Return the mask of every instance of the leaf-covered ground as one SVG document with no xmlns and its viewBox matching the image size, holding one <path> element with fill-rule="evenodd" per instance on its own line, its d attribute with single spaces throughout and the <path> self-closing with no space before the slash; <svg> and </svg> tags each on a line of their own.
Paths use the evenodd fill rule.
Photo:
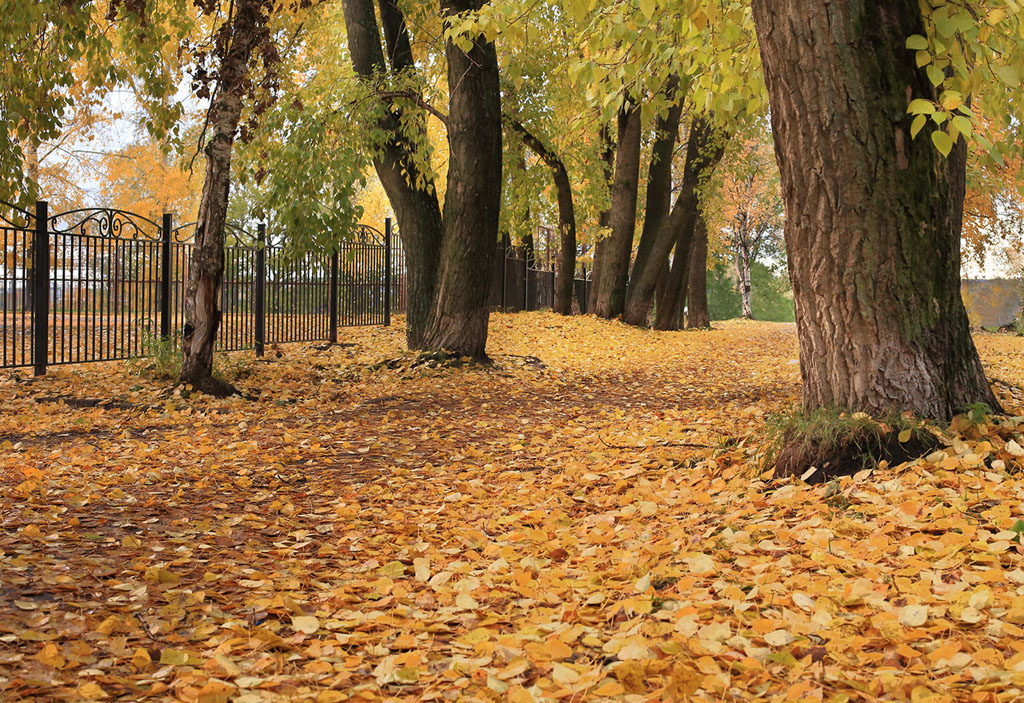
<svg viewBox="0 0 1024 703">
<path fill-rule="evenodd" d="M 401 328 L 345 330 L 346 347 L 271 349 L 265 361 L 238 361 L 239 385 L 259 400 L 196 398 L 129 374 L 121 364 L 55 368 L 41 381 L 6 372 L 0 379 L 0 700 L 85 700 L 278 701 L 718 701 L 774 700 L 1015 701 L 1024 696 L 1024 617 L 1022 423 L 955 424 L 951 446 L 925 461 L 817 486 L 763 480 L 755 461 L 768 413 L 793 405 L 799 394 L 793 326 L 729 322 L 710 332 L 656 333 L 595 320 L 533 313 L 492 316 L 493 368 L 412 366 L 401 354 Z M 983 334 L 977 341 L 1010 411 L 1021 413 L 1024 339 Z"/>
</svg>

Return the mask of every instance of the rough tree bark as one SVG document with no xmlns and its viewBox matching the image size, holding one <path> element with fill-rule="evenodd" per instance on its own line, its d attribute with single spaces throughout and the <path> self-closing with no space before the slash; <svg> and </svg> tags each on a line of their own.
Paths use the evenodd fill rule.
<svg viewBox="0 0 1024 703">
<path fill-rule="evenodd" d="M 572 314 L 572 302 L 576 261 L 576 226 L 574 205 L 572 191 L 566 168 L 561 158 L 517 121 L 512 121 L 512 128 L 520 134 L 524 142 L 551 170 L 557 196 L 560 242 L 555 283 L 553 311 L 566 316 Z"/>
<path fill-rule="evenodd" d="M 488 326 L 490 284 L 498 232 L 502 182 L 502 129 L 498 63 L 495 45 L 476 34 L 467 53 L 450 40 L 446 44 L 449 94 L 448 137 L 450 153 L 443 220 L 444 228 L 436 301 L 430 327 L 425 338 L 425 347 L 486 360 L 485 350 Z M 480 9 L 484 3 L 479 0 L 442 0 L 442 13 L 447 19 L 463 12 Z"/>
<path fill-rule="evenodd" d="M 198 390 L 215 395 L 227 395 L 234 392 L 233 386 L 212 376 L 214 347 L 222 315 L 220 308 L 224 266 L 224 234 L 230 184 L 230 161 L 244 99 L 249 87 L 249 69 L 254 47 L 261 41 L 265 32 L 267 20 L 261 0 L 236 0 L 230 20 L 230 41 L 220 60 L 218 80 L 209 108 L 209 129 L 211 135 L 205 147 L 206 165 L 188 277 L 182 347 L 181 382 L 190 384 Z"/>
<path fill-rule="evenodd" d="M 611 319 L 621 314 L 625 303 L 626 288 L 635 229 L 639 166 L 641 145 L 641 112 L 639 106 L 629 104 L 623 108 L 618 117 L 618 138 L 613 180 L 611 190 L 611 203 L 609 215 L 610 235 L 596 243 L 594 258 L 593 312 L 602 318 Z"/>
<path fill-rule="evenodd" d="M 750 247 L 745 237 L 741 239 L 737 247 L 736 256 L 736 266 L 738 275 L 741 298 L 742 316 L 745 319 L 752 320 L 753 316 L 751 306 L 751 281 L 750 264 L 751 256 Z"/>
<path fill-rule="evenodd" d="M 965 182 L 966 145 L 961 140 L 945 160 L 932 147 L 926 130 L 916 139 L 910 139 L 907 103 L 913 97 L 935 97 L 935 90 L 905 45 L 907 36 L 926 33 L 918 0 L 794 0 L 787 2 L 753 0 L 753 13 L 769 93 L 775 150 L 780 169 L 786 217 L 786 244 L 795 302 L 805 409 L 831 406 L 878 413 L 899 409 L 943 421 L 971 403 L 984 402 L 998 409 L 971 338 L 959 287 L 960 235 Z"/>
<path fill-rule="evenodd" d="M 406 258 L 407 288 L 406 336 L 408 348 L 415 350 L 425 348 L 425 337 L 433 312 L 443 230 L 440 205 L 433 184 L 422 185 L 427 180 L 414 158 L 416 146 L 402 126 L 408 119 L 400 105 L 391 100 L 385 104 L 377 125 L 388 137 L 374 159 L 375 169 L 394 210 Z M 385 61 L 372 0 L 343 0 L 342 4 L 351 59 L 356 73 L 372 87 L 389 71 L 394 74 L 415 70 L 408 32 L 401 12 L 392 0 L 380 0 L 380 10 L 390 65 Z"/>
<path fill-rule="evenodd" d="M 498 241 L 498 217 L 501 189 L 501 124 L 495 46 L 476 36 L 467 54 L 450 41 L 446 45 L 450 101 L 448 116 L 433 112 L 446 122 L 451 157 L 443 216 L 433 183 L 416 165 L 416 140 L 404 131 L 410 120 L 394 97 L 382 97 L 383 110 L 375 125 L 388 137 L 373 161 L 397 218 L 405 252 L 408 273 L 407 342 L 410 349 L 444 351 L 485 359 L 492 257 Z M 403 15 L 395 0 L 379 0 L 381 20 L 389 62 L 385 61 L 372 0 L 342 0 L 350 53 L 355 71 L 372 90 L 383 86 L 386 75 L 416 70 L 408 31 Z M 482 7 L 482 2 L 451 1 L 442 3 L 441 12 L 445 18 Z"/>
<path fill-rule="evenodd" d="M 680 98 L 665 114 L 658 117 L 655 129 L 655 138 L 648 173 L 644 223 L 627 289 L 626 308 L 630 308 L 630 300 L 635 298 L 636 281 L 647 280 L 653 275 L 648 269 L 653 269 L 655 281 L 660 281 L 662 271 L 667 268 L 669 251 L 657 246 L 663 223 L 671 208 L 672 158 L 678 134 L 684 102 Z M 647 318 L 653 298 L 653 293 L 647 299 L 648 307 L 641 324 L 646 324 Z M 675 93 L 677 81 L 673 80 L 669 88 L 671 94 Z M 656 259 L 651 254 L 656 251 L 660 257 Z"/>
<path fill-rule="evenodd" d="M 651 258 L 656 261 L 666 261 L 669 253 L 675 247 L 672 265 L 664 282 L 664 293 L 658 298 L 654 327 L 663 330 L 676 328 L 682 303 L 679 298 L 684 297 L 689 280 L 690 251 L 697 219 L 699 187 L 718 163 L 724 149 L 724 140 L 708 114 L 694 116 L 689 133 L 684 171 L 679 193 L 668 218 L 664 220 L 652 247 Z M 636 273 L 631 283 L 623 319 L 627 323 L 637 325 L 645 324 L 658 283 L 659 269 L 649 267 Z"/>
<path fill-rule="evenodd" d="M 711 326 L 708 308 L 706 282 L 708 246 L 708 238 L 706 220 L 702 211 L 698 207 L 698 216 L 691 251 L 691 258 L 689 272 L 687 315 L 687 327 L 691 329 L 707 328 Z"/>
<path fill-rule="evenodd" d="M 612 204 L 610 194 L 615 163 L 616 145 L 611 136 L 608 124 L 602 124 L 599 137 L 603 147 L 601 158 L 602 175 L 609 190 L 609 199 L 608 206 L 599 213 L 598 222 L 599 227 L 602 231 L 609 227 Z M 596 265 L 597 259 L 597 249 L 595 244 L 592 260 L 591 275 L 587 307 L 588 313 L 593 313 L 597 301 L 601 271 Z"/>
</svg>

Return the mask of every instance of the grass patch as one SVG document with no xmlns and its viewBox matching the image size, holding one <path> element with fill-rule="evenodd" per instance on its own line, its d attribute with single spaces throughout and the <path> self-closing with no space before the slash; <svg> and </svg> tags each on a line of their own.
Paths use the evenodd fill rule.
<svg viewBox="0 0 1024 703">
<path fill-rule="evenodd" d="M 176 334 L 166 338 L 156 335 L 148 330 L 144 330 L 142 342 L 143 355 L 130 357 L 126 363 L 129 373 L 156 381 L 164 381 L 175 382 L 180 378 L 182 356 L 180 335 Z"/>
<path fill-rule="evenodd" d="M 768 440 L 762 463 L 763 468 L 774 467 L 775 477 L 798 476 L 811 483 L 821 483 L 838 476 L 851 475 L 862 470 L 876 467 L 882 460 L 895 464 L 921 457 L 942 446 L 935 427 L 912 416 L 893 412 L 880 417 L 874 417 L 862 412 L 853 413 L 835 408 L 822 408 L 806 413 L 798 409 L 773 415 L 768 419 Z"/>
</svg>

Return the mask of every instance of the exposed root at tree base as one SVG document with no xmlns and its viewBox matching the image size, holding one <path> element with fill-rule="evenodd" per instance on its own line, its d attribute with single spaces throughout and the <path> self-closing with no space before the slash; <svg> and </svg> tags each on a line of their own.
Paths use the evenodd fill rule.
<svg viewBox="0 0 1024 703">
<path fill-rule="evenodd" d="M 194 390 L 214 397 L 221 398 L 229 397 L 235 395 L 243 395 L 235 386 L 230 383 L 211 376 L 207 376 L 196 379 L 184 379 L 178 385 L 187 383 Z"/>
<path fill-rule="evenodd" d="M 478 358 L 464 357 L 456 353 L 441 350 L 415 353 L 410 353 L 390 359 L 386 359 L 369 367 L 374 370 L 379 370 L 384 368 L 393 369 L 404 369 L 409 370 L 421 368 L 460 368 L 473 365 L 488 366 L 493 365 L 489 357 Z"/>
<path fill-rule="evenodd" d="M 793 433 L 785 439 L 775 459 L 774 474 L 775 478 L 803 477 L 814 467 L 814 472 L 803 479 L 809 483 L 815 484 L 825 482 L 839 476 L 850 476 L 862 470 L 875 467 L 881 461 L 886 460 L 892 466 L 925 456 L 943 445 L 935 435 L 924 431 L 912 431 L 910 437 L 900 442 L 900 428 L 886 430 L 863 426 L 845 435 L 839 435 L 827 443 Z"/>
</svg>

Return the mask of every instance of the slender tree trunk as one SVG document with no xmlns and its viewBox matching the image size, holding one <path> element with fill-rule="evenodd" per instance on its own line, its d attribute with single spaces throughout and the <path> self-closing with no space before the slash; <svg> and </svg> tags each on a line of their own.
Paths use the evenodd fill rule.
<svg viewBox="0 0 1024 703">
<path fill-rule="evenodd" d="M 467 53 L 450 40 L 446 44 L 449 93 L 448 137 L 450 151 L 437 301 L 425 344 L 428 348 L 448 351 L 484 360 L 488 326 L 490 281 L 493 271 L 492 259 L 497 244 L 502 182 L 502 129 L 498 64 L 495 45 L 476 34 Z M 476 0 L 442 0 L 442 11 L 447 19 L 465 11 L 479 10 L 483 3 Z"/>
<path fill-rule="evenodd" d="M 611 319 L 621 314 L 624 306 L 630 259 L 635 228 L 641 137 L 640 107 L 628 105 L 620 113 L 618 121 L 618 142 L 611 196 L 611 205 L 609 219 L 610 235 L 598 242 L 595 251 L 594 264 L 597 281 L 595 285 L 596 300 L 593 310 L 600 317 Z"/>
<path fill-rule="evenodd" d="M 737 248 L 737 252 L 736 265 L 738 274 L 742 308 L 742 317 L 749 320 L 753 319 L 751 306 L 750 253 L 749 247 L 745 242 L 741 242 Z"/>
<path fill-rule="evenodd" d="M 684 101 L 680 98 L 667 112 L 656 120 L 655 137 L 648 173 L 644 222 L 633 265 L 629 287 L 632 288 L 637 277 L 644 277 L 645 268 L 652 267 L 659 271 L 667 260 L 669 252 L 665 251 L 661 260 L 654 260 L 651 256 L 663 222 L 671 209 L 672 159 L 678 134 Z M 669 94 L 675 94 L 678 81 L 673 79 L 669 87 Z"/>
<path fill-rule="evenodd" d="M 574 205 L 572 191 L 566 168 L 561 158 L 517 121 L 512 123 L 513 129 L 520 134 L 525 144 L 551 169 L 557 197 L 560 242 L 556 274 L 553 311 L 567 316 L 572 313 L 573 284 L 576 262 L 576 226 Z"/>
<path fill-rule="evenodd" d="M 662 296 L 658 298 L 654 327 L 662 330 L 677 329 L 689 281 L 689 267 L 693 237 L 698 217 L 699 187 L 709 176 L 721 158 L 725 142 L 724 137 L 714 125 L 710 115 L 695 116 L 689 133 L 686 162 L 679 194 L 670 215 L 663 223 L 652 249 L 652 259 L 666 259 L 674 244 L 675 251 Z M 649 268 L 635 273 L 623 318 L 628 323 L 638 325 L 645 324 L 658 282 L 657 271 Z"/>
<path fill-rule="evenodd" d="M 408 347 L 413 350 L 426 348 L 425 338 L 434 308 L 443 229 L 440 205 L 433 185 L 419 167 L 415 158 L 415 142 L 406 131 L 425 128 L 425 124 L 406 115 L 401 107 L 392 102 L 386 105 L 375 126 L 389 136 L 373 159 L 375 168 L 394 211 L 406 258 L 407 274 L 406 334 Z M 351 59 L 356 73 L 371 88 L 377 85 L 389 71 L 394 74 L 415 70 L 408 33 L 402 13 L 393 0 L 380 0 L 380 8 L 390 66 L 386 64 L 372 0 L 343 0 L 342 4 Z"/>
<path fill-rule="evenodd" d="M 906 106 L 913 97 L 935 97 L 935 90 L 905 45 L 907 36 L 926 33 L 918 0 L 794 0 L 787 2 L 753 0 L 753 12 L 769 94 L 776 155 L 779 163 L 786 216 L 786 243 L 795 303 L 805 409 L 829 406 L 879 413 L 895 409 L 944 420 L 973 402 L 999 406 L 987 382 L 970 333 L 959 285 L 961 219 L 965 187 L 966 146 L 961 139 L 945 161 L 932 147 L 927 128 L 912 141 Z"/>
<path fill-rule="evenodd" d="M 611 188 L 615 162 L 616 144 L 612 139 L 608 125 L 604 123 L 600 130 L 600 139 L 604 146 L 601 160 L 602 176 L 609 189 L 609 200 L 608 207 L 599 214 L 598 225 L 603 230 L 610 226 L 611 210 L 613 205 L 611 199 Z M 594 249 L 587 309 L 589 313 L 593 313 L 597 304 L 598 292 L 600 288 L 600 279 L 602 271 L 597 265 L 598 255 L 598 248 L 595 243 Z"/>
<path fill-rule="evenodd" d="M 707 298 L 706 281 L 708 246 L 707 226 L 703 211 L 699 209 L 692 247 L 689 274 L 687 316 L 687 327 L 693 329 L 710 327 L 710 321 Z"/>
<path fill-rule="evenodd" d="M 231 42 L 220 62 L 218 83 L 209 107 L 209 127 L 211 135 L 205 148 L 206 165 L 195 236 L 191 257 L 185 303 L 185 325 L 183 330 L 181 380 L 204 392 L 224 396 L 235 391 L 231 385 L 212 376 L 214 347 L 222 316 L 221 301 L 224 266 L 224 234 L 230 185 L 230 164 L 234 141 L 247 88 L 250 58 L 267 20 L 259 0 L 237 0 L 231 20 Z"/>
</svg>

